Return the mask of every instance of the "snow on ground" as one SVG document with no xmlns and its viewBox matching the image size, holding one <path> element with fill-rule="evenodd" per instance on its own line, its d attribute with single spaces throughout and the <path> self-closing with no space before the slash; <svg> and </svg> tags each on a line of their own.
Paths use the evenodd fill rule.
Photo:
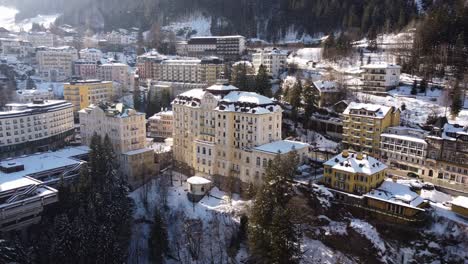
<svg viewBox="0 0 468 264">
<path fill-rule="evenodd" d="M 326 138 L 322 135 L 314 131 L 310 130 L 306 130 L 306 133 L 301 133 L 301 140 L 299 141 L 303 142 L 308 143 L 317 148 L 321 151 L 334 151 L 338 148 L 338 143 L 333 141 Z"/>
<path fill-rule="evenodd" d="M 169 25 L 163 27 L 164 30 L 169 30 L 177 34 L 180 32 L 184 32 L 184 35 L 191 32 L 197 32 L 193 36 L 211 36 L 211 17 L 207 17 L 200 13 L 194 13 L 189 16 L 180 18 L 175 22 L 170 23 Z"/>
<path fill-rule="evenodd" d="M 435 114 L 439 116 L 443 116 L 445 112 L 445 108 L 441 106 L 435 102 L 430 102 L 416 98 L 387 96 L 386 97 L 367 94 L 358 92 L 360 93 L 356 93 L 357 98 L 362 102 L 377 104 L 387 106 L 392 106 L 397 107 L 401 109 L 403 103 L 406 107 L 406 111 L 402 111 L 401 117 L 403 124 L 416 126 L 417 125 L 426 123 L 428 116 L 432 114 Z"/>
<path fill-rule="evenodd" d="M 33 23 L 43 24 L 45 27 L 49 27 L 51 23 L 53 23 L 59 16 L 59 14 L 47 15 L 38 15 L 35 17 L 23 20 L 17 23 L 15 20 L 15 16 L 19 11 L 13 7 L 0 6 L 0 26 L 5 28 L 11 31 L 18 31 L 22 30 L 27 31 L 31 30 Z"/>
<path fill-rule="evenodd" d="M 312 62 L 317 62 L 321 61 L 322 57 L 322 48 L 304 48 L 293 52 L 290 54 L 287 60 L 288 63 L 293 63 L 297 64 L 300 68 L 308 68 L 312 67 Z"/>
<path fill-rule="evenodd" d="M 168 187 L 167 192 L 168 210 L 161 209 L 165 216 L 168 228 L 171 252 L 176 258 L 180 258 L 182 263 L 210 263 L 211 250 L 216 258 L 215 263 L 227 263 L 226 247 L 229 243 L 231 235 L 236 232 L 240 216 L 246 208 L 250 206 L 250 201 L 242 201 L 235 194 L 230 202 L 225 193 L 216 188 L 211 189 L 210 197 L 205 196 L 199 203 L 192 203 L 187 199 L 186 176 L 179 174 L 174 174 L 174 187 Z M 151 224 L 156 206 L 162 207 L 162 190 L 156 180 L 153 180 L 133 192 L 129 196 L 135 201 L 136 207 L 134 213 L 134 225 L 132 229 L 132 239 L 129 251 L 129 263 L 145 263 L 148 259 L 147 239 L 149 235 Z M 190 257 L 187 223 L 196 223 L 196 227 L 202 228 L 201 240 L 197 242 L 200 252 L 200 256 L 197 262 Z M 169 258 L 166 263 L 180 263 Z M 243 255 L 240 251 L 238 255 Z"/>
<path fill-rule="evenodd" d="M 334 264 L 341 263 L 346 264 L 357 263 L 340 252 L 332 249 L 328 247 L 318 240 L 315 240 L 304 237 L 302 246 L 302 250 L 304 253 L 303 258 L 301 261 L 302 264 L 313 264 L 317 263 L 326 264 Z"/>
<path fill-rule="evenodd" d="M 364 221 L 359 219 L 352 219 L 350 223 L 350 227 L 352 228 L 360 234 L 367 238 L 374 246 L 375 248 L 379 250 L 380 253 L 385 253 L 386 249 L 385 243 L 384 242 L 380 237 L 380 236 L 375 228 L 375 227 Z"/>
<path fill-rule="evenodd" d="M 45 90 L 52 89 L 53 92 L 55 97 L 59 98 L 63 98 L 64 94 L 63 95 L 64 88 L 64 84 L 59 82 L 37 82 L 35 83 L 38 90 Z"/>
</svg>

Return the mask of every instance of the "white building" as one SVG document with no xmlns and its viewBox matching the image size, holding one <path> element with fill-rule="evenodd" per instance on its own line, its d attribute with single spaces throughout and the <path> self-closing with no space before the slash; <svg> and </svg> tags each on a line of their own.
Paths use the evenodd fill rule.
<svg viewBox="0 0 468 264">
<path fill-rule="evenodd" d="M 121 63 L 106 63 L 98 66 L 97 71 L 97 75 L 98 79 L 105 81 L 111 81 L 116 82 L 123 86 L 125 89 L 133 87 L 133 83 L 134 79 L 130 68 L 127 64 Z"/>
<path fill-rule="evenodd" d="M 57 186 L 62 177 L 67 180 L 79 175 L 79 170 L 84 162 L 80 158 L 87 156 L 90 150 L 86 147 L 80 146 L 81 147 L 67 148 L 54 152 L 38 153 L 27 156 L 23 156 L 0 161 L 0 232 L 6 232 L 16 230 L 20 230 L 32 224 L 40 223 L 41 215 L 45 207 L 58 201 L 58 191 L 50 186 Z"/>
<path fill-rule="evenodd" d="M 172 137 L 173 129 L 173 112 L 171 111 L 163 111 L 158 113 L 157 113 L 148 119 L 148 124 L 149 124 L 147 133 L 148 137 L 159 138 L 170 138 Z"/>
<path fill-rule="evenodd" d="M 405 127 L 389 127 L 379 136 L 381 137 L 380 144 L 380 154 L 383 161 L 392 168 L 412 172 L 418 175 L 422 175 L 426 167 L 427 143 L 424 139 L 428 133 L 422 130 Z"/>
<path fill-rule="evenodd" d="M 73 73 L 73 67 L 72 62 L 78 59 L 78 54 L 76 49 L 72 47 L 66 46 L 54 48 L 50 47 L 37 48 L 36 57 L 38 65 L 38 71 L 40 76 L 50 81 L 63 81 L 71 77 Z"/>
<path fill-rule="evenodd" d="M 101 50 L 92 48 L 87 48 L 85 49 L 81 49 L 79 52 L 79 56 L 82 60 L 95 62 L 99 61 L 103 58 L 103 54 Z"/>
<path fill-rule="evenodd" d="M 399 85 L 401 67 L 397 65 L 393 64 L 370 64 L 360 67 L 363 71 L 361 75 L 361 79 L 363 83 L 363 90 L 370 92 L 383 93 L 394 88 Z"/>
<path fill-rule="evenodd" d="M 238 88 L 228 84 L 222 85 L 218 84 L 205 89 L 194 89 L 181 94 L 173 101 L 174 123 L 174 158 L 178 163 L 189 167 L 197 174 L 205 177 L 232 176 L 244 183 L 262 184 L 268 162 L 273 159 L 279 152 L 284 154 L 296 149 L 301 158 L 306 157 L 308 150 L 308 145 L 300 142 L 281 140 L 282 109 L 277 102 L 255 93 L 247 92 L 237 92 Z"/>
<path fill-rule="evenodd" d="M 33 48 L 30 42 L 28 41 L 22 40 L 15 38 L 0 38 L 1 48 L 1 54 L 4 56 L 11 55 L 16 56 L 20 58 L 23 58 L 28 56 L 33 53 Z"/>
<path fill-rule="evenodd" d="M 22 35 L 23 39 L 29 41 L 32 45 L 34 47 L 54 47 L 55 41 L 55 35 L 49 32 L 29 32 Z"/>
<path fill-rule="evenodd" d="M 19 155 L 40 150 L 47 150 L 55 145 L 59 145 L 74 135 L 73 105 L 66 101 L 52 100 L 50 101 L 35 101 L 31 103 L 15 103 L 6 105 L 7 111 L 0 112 L 0 157 L 6 157 Z"/>
<path fill-rule="evenodd" d="M 246 48 L 246 42 L 245 37 L 237 35 L 235 36 L 215 36 L 193 37 L 188 41 L 186 45 L 186 49 L 184 49 L 179 46 L 178 50 L 186 52 L 188 56 L 193 56 L 197 57 L 214 55 L 223 58 L 234 58 L 238 57 L 243 54 Z"/>
<path fill-rule="evenodd" d="M 55 99 L 55 97 L 52 89 L 45 90 L 31 89 L 27 89 L 23 90 L 17 90 L 16 93 L 16 100 L 21 103 L 32 103 L 33 101 L 44 100 L 46 101 Z"/>
<path fill-rule="evenodd" d="M 282 71 L 286 68 L 288 52 L 286 51 L 279 50 L 275 48 L 269 51 L 263 50 L 259 52 L 252 55 L 252 59 L 255 70 L 257 74 L 261 65 L 265 66 L 267 71 L 273 78 L 277 78 Z"/>
<path fill-rule="evenodd" d="M 90 145 L 94 134 L 100 135 L 103 139 L 107 135 L 109 138 L 113 149 L 117 156 L 120 166 L 119 170 L 127 179 L 132 186 L 136 187 L 150 179 L 156 172 L 156 167 L 154 161 L 154 150 L 146 148 L 146 122 L 144 113 L 140 113 L 131 108 L 127 107 L 120 103 L 118 104 L 101 103 L 98 105 L 92 105 L 79 111 L 80 129 L 83 144 Z"/>
</svg>

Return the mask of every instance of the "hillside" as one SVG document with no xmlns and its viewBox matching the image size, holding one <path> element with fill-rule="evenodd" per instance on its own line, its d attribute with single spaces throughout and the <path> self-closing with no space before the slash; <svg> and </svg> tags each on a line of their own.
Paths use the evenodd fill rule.
<svg viewBox="0 0 468 264">
<path fill-rule="evenodd" d="M 15 6 L 20 12 L 16 19 L 32 17 L 38 14 L 57 13 L 63 14 L 59 22 L 90 27 L 96 30 L 122 27 L 127 28 L 133 26 L 147 28 L 152 24 L 157 23 L 164 26 L 194 14 L 202 14 L 211 21 L 211 34 L 227 34 L 238 33 L 250 37 L 257 37 L 273 42 L 278 41 L 292 35 L 301 36 L 306 34 L 312 36 L 318 33 L 336 32 L 344 30 L 363 35 L 373 30 L 396 30 L 401 28 L 418 15 L 418 11 L 424 7 L 423 1 L 394 0 L 390 1 L 370 0 L 338 0 L 334 1 L 324 0 L 242 0 L 238 1 L 222 0 L 218 1 L 206 0 L 145 0 L 141 1 L 125 0 L 103 0 L 99 1 L 89 0 L 45 0 L 40 3 L 34 0 L 4 0 L 0 3 Z"/>
</svg>

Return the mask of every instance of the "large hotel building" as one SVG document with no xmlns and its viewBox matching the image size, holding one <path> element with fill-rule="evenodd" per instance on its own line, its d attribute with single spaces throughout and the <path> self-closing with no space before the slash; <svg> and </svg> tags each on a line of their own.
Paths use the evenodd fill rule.
<svg viewBox="0 0 468 264">
<path fill-rule="evenodd" d="M 268 161 L 272 160 L 278 153 L 284 154 L 296 149 L 302 160 L 307 155 L 308 145 L 304 143 L 281 139 L 282 109 L 277 102 L 255 93 L 247 92 L 239 92 L 235 86 L 218 84 L 205 89 L 194 89 L 181 94 L 173 101 L 174 123 L 174 157 L 179 164 L 187 166 L 196 174 L 209 178 L 213 176 L 234 176 L 242 182 L 258 184 L 262 183 Z"/>
<path fill-rule="evenodd" d="M 73 115 L 73 105 L 69 102 L 57 100 L 43 101 L 45 100 L 37 100 L 30 103 L 14 103 L 6 105 L 6 111 L 0 112 L 0 158 L 21 155 L 38 151 L 44 151 L 64 144 L 65 142 L 73 137 L 74 130 Z"/>
</svg>

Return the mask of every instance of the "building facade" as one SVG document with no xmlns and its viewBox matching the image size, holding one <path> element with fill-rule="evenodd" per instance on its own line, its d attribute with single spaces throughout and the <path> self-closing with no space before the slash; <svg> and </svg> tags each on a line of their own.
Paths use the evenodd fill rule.
<svg viewBox="0 0 468 264">
<path fill-rule="evenodd" d="M 78 55 L 77 50 L 73 48 L 68 46 L 53 48 L 55 47 L 42 47 L 37 49 L 36 54 L 36 58 L 38 65 L 38 72 L 41 77 L 45 78 L 50 81 L 64 81 L 72 76 L 73 72 L 73 67 L 72 62 L 78 59 Z"/>
<path fill-rule="evenodd" d="M 21 155 L 38 151 L 44 151 L 59 146 L 63 145 L 69 140 L 73 138 L 74 131 L 73 110 L 73 105 L 67 101 L 54 100 L 48 101 L 41 100 L 30 103 L 18 103 L 6 105 L 7 111 L 0 112 L 0 157 L 8 157 Z"/>
<path fill-rule="evenodd" d="M 344 95 L 338 83 L 333 81 L 322 81 L 324 80 L 320 81 L 313 82 L 313 87 L 310 87 L 313 89 L 313 93 L 317 95 L 319 100 L 318 101 L 318 106 L 321 107 L 327 107 L 332 106 L 338 102 L 343 99 Z"/>
<path fill-rule="evenodd" d="M 101 50 L 92 48 L 87 48 L 85 49 L 81 49 L 79 52 L 79 58 L 83 60 L 92 62 L 96 63 L 96 62 L 101 60 L 103 56 L 103 54 Z"/>
<path fill-rule="evenodd" d="M 363 91 L 375 93 L 384 93 L 398 86 L 400 79 L 400 75 L 401 67 L 397 65 L 391 64 L 370 64 L 360 67 L 363 71 L 361 75 L 361 79 L 363 83 Z"/>
<path fill-rule="evenodd" d="M 428 144 L 427 155 L 427 161 L 429 169 L 423 175 L 428 179 L 432 179 L 432 182 L 446 186 L 444 183 L 449 183 L 452 185 L 458 185 L 458 187 L 454 186 L 452 187 L 468 192 L 468 127 L 465 127 L 455 124 L 446 123 L 441 132 L 425 137 Z"/>
<path fill-rule="evenodd" d="M 381 134 L 380 153 L 380 157 L 386 164 L 392 168 L 414 173 L 422 176 L 426 169 L 427 143 L 424 139 L 428 132 L 418 129 L 414 129 L 406 127 L 389 127 Z"/>
<path fill-rule="evenodd" d="M 350 152 L 345 150 L 340 154 L 336 156 L 324 163 L 324 174 L 323 183 L 327 186 L 347 193 L 364 194 L 378 187 L 385 179 L 387 166 L 376 159 L 370 156 L 357 152 Z"/>
<path fill-rule="evenodd" d="M 55 98 L 54 94 L 51 89 L 47 90 L 27 89 L 23 90 L 17 90 L 16 93 L 16 100 L 21 103 L 31 103 L 34 101 L 45 100 L 43 101 L 54 100 Z"/>
<path fill-rule="evenodd" d="M 352 149 L 376 156 L 380 156 L 380 136 L 387 127 L 400 125 L 400 110 L 396 108 L 370 104 L 357 103 L 351 102 L 343 113 L 343 144 L 345 149 Z"/>
<path fill-rule="evenodd" d="M 80 59 L 73 62 L 73 72 L 74 76 L 80 77 L 86 80 L 87 79 L 96 79 L 97 77 L 97 66 L 96 62 L 86 60 L 82 59 Z"/>
<path fill-rule="evenodd" d="M 245 37 L 241 36 L 212 36 L 210 37 L 193 37 L 187 42 L 185 50 L 179 47 L 179 50 L 184 50 L 188 56 L 198 57 L 211 56 L 218 56 L 225 59 L 229 59 L 236 58 L 243 54 L 246 48 L 246 42 Z"/>
<path fill-rule="evenodd" d="M 105 81 L 110 81 L 119 83 L 125 89 L 133 87 L 133 76 L 130 71 L 129 65 L 122 63 L 106 63 L 98 66 L 97 71 L 97 75 L 98 79 Z"/>
<path fill-rule="evenodd" d="M 51 204 L 58 202 L 58 191 L 54 187 L 58 186 L 62 179 L 62 175 L 66 181 L 74 178 L 79 175 L 81 166 L 85 163 L 81 158 L 87 156 L 89 152 L 89 148 L 81 146 L 79 147 L 67 148 L 59 150 L 55 152 L 37 153 L 13 158 L 0 162 L 0 232 L 4 232 L 21 230 L 29 226 L 40 222 L 42 213 L 44 209 Z"/>
<path fill-rule="evenodd" d="M 100 135 L 103 139 L 107 135 L 109 138 L 113 149 L 117 156 L 120 165 L 119 169 L 120 173 L 125 176 L 132 187 L 136 187 L 144 183 L 156 174 L 156 168 L 154 160 L 154 150 L 146 148 L 146 125 L 145 114 L 137 112 L 133 109 L 127 107 L 122 104 L 111 104 L 103 102 L 97 105 L 91 105 L 83 109 L 79 112 L 81 137 L 83 144 L 90 145 L 94 134 Z"/>
<path fill-rule="evenodd" d="M 148 119 L 148 132 L 147 130 L 148 137 L 157 138 L 171 138 L 173 133 L 173 112 L 171 111 L 164 111 L 157 113 Z"/>
<path fill-rule="evenodd" d="M 224 84 L 218 84 L 205 89 L 194 89 L 181 94 L 173 101 L 174 123 L 174 157 L 177 162 L 187 166 L 196 173 L 205 177 L 218 176 L 226 177 L 232 176 L 244 183 L 250 183 L 261 184 L 268 161 L 273 159 L 279 152 L 284 154 L 297 149 L 302 159 L 307 155 L 308 145 L 303 143 L 291 141 L 281 141 L 282 110 L 277 102 L 255 93 L 243 92 L 238 92 L 235 86 Z"/>
<path fill-rule="evenodd" d="M 75 113 L 84 108 L 102 101 L 110 101 L 113 96 L 113 86 L 112 82 L 108 81 L 92 80 L 87 80 L 83 81 L 81 80 L 64 84 L 64 98 L 73 104 L 74 110 Z"/>
<path fill-rule="evenodd" d="M 255 68 L 256 74 L 262 64 L 265 67 L 268 73 L 274 78 L 278 78 L 279 74 L 286 68 L 288 54 L 287 51 L 282 51 L 275 48 L 273 50 L 267 51 L 263 50 L 259 52 L 252 55 L 252 61 Z"/>
</svg>

